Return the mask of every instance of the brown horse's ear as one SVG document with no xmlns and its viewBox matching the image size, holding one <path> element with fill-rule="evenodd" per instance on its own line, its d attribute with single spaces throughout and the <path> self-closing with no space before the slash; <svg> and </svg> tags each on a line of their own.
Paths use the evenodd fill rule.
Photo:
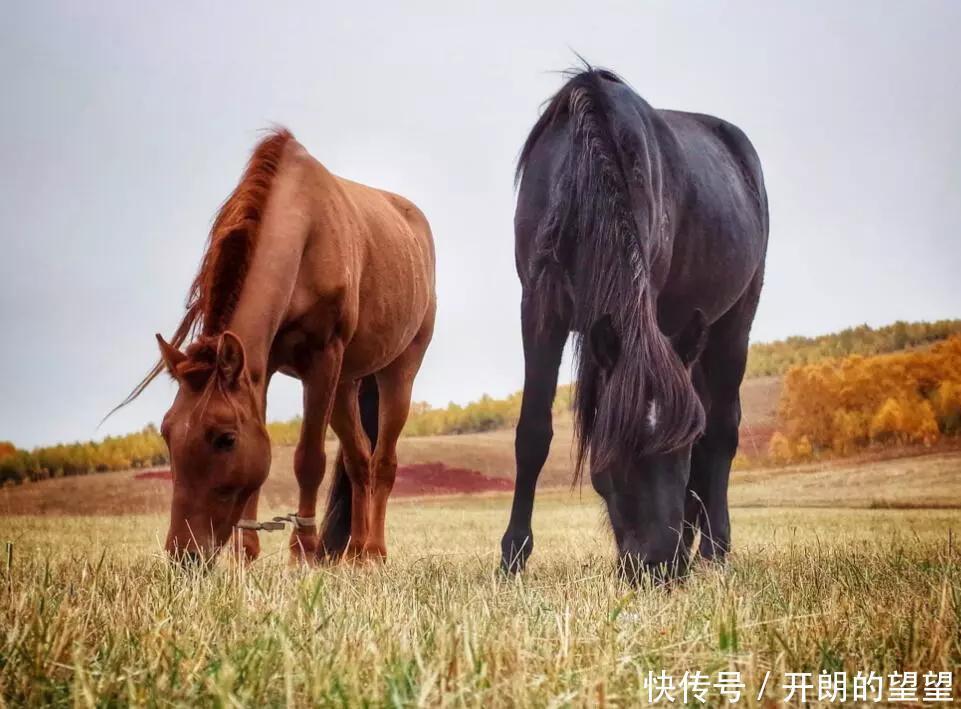
<svg viewBox="0 0 961 709">
<path fill-rule="evenodd" d="M 708 325 L 704 313 L 696 308 L 692 318 L 682 330 L 671 338 L 672 345 L 686 368 L 698 359 L 707 343 Z"/>
<path fill-rule="evenodd" d="M 164 364 L 171 376 L 177 379 L 177 366 L 187 359 L 187 356 L 175 347 L 165 341 L 159 332 L 155 334 L 160 350 L 162 360 Z"/>
<path fill-rule="evenodd" d="M 236 385 L 245 367 L 246 358 L 244 346 L 238 336 L 229 331 L 225 331 L 220 338 L 217 353 L 217 368 L 219 376 L 230 386 Z"/>
<path fill-rule="evenodd" d="M 610 314 L 605 314 L 591 326 L 589 334 L 590 355 L 605 373 L 610 373 L 620 357 L 621 347 L 621 341 L 615 329 Z"/>
</svg>

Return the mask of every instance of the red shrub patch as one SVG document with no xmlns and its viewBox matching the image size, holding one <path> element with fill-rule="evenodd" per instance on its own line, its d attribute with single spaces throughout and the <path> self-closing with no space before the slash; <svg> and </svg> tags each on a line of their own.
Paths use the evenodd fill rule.
<svg viewBox="0 0 961 709">
<path fill-rule="evenodd" d="M 441 462 L 418 464 L 399 467 L 392 494 L 398 496 L 419 496 L 470 493 L 493 491 L 509 491 L 513 489 L 513 482 L 508 479 L 489 476 L 475 470 L 449 467 Z M 171 471 L 165 467 L 138 472 L 133 477 L 138 480 L 172 480 Z"/>
<path fill-rule="evenodd" d="M 475 470 L 448 467 L 441 462 L 399 466 L 392 495 L 409 496 L 472 493 L 491 491 L 508 491 L 513 489 L 513 482 L 508 479 L 489 476 Z"/>
<path fill-rule="evenodd" d="M 170 469 L 164 468 L 159 468 L 143 471 L 135 474 L 133 478 L 140 480 L 151 479 L 172 480 L 172 474 Z"/>
</svg>

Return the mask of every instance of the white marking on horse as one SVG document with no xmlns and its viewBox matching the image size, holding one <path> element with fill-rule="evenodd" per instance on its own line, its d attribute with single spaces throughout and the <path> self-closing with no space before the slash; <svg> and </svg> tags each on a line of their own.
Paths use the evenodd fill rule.
<svg viewBox="0 0 961 709">
<path fill-rule="evenodd" d="M 652 400 L 649 403 L 646 419 L 650 431 L 654 432 L 658 419 L 658 410 L 656 401 Z"/>
</svg>

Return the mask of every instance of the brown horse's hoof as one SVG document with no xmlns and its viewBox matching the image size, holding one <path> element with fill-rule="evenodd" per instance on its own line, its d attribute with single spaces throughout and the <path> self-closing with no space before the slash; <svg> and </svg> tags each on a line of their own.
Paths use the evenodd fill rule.
<svg viewBox="0 0 961 709">
<path fill-rule="evenodd" d="M 387 551 L 384 545 L 375 543 L 368 543 L 365 547 L 365 552 L 370 560 L 377 563 L 385 563 L 387 558 Z"/>
<path fill-rule="evenodd" d="M 344 555 L 344 559 L 358 565 L 362 565 L 367 563 L 368 559 L 366 544 L 362 543 L 356 543 L 352 540 L 348 545 Z"/>
<path fill-rule="evenodd" d="M 290 555 L 290 560 L 292 565 L 299 565 L 303 564 L 312 565 L 317 561 L 319 544 L 317 535 L 315 530 L 306 531 L 294 530 L 291 535 L 289 543 Z"/>
<path fill-rule="evenodd" d="M 314 555 L 315 564 L 332 565 L 345 562 L 360 566 L 372 564 L 381 564 L 385 562 L 387 557 L 386 549 L 380 545 L 367 543 L 361 544 L 351 541 L 344 550 L 329 550 L 319 545 Z"/>
<path fill-rule="evenodd" d="M 234 546 L 233 550 L 236 558 L 243 563 L 250 564 L 258 558 L 261 550 L 258 536 L 255 530 L 241 530 L 234 538 Z"/>
<path fill-rule="evenodd" d="M 331 566 L 339 564 L 344 558 L 344 554 L 319 549 L 314 556 L 314 564 L 318 565 Z"/>
<path fill-rule="evenodd" d="M 351 541 L 348 546 L 343 558 L 353 564 L 362 566 L 366 565 L 381 564 L 386 560 L 386 550 L 381 547 L 369 543 L 357 544 Z"/>
<path fill-rule="evenodd" d="M 348 552 L 344 547 L 336 548 L 329 548 L 319 542 L 314 555 L 314 560 L 317 564 L 330 566 L 339 564 L 347 559 Z"/>
</svg>

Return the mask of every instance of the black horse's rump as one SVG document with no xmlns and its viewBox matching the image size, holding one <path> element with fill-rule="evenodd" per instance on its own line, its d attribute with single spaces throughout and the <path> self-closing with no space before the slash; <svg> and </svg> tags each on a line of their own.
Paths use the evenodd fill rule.
<svg viewBox="0 0 961 709">
<path fill-rule="evenodd" d="M 704 426 L 704 411 L 682 363 L 658 328 L 652 269 L 670 243 L 663 238 L 663 181 L 661 155 L 645 111 L 619 111 L 606 84 L 624 84 L 612 71 L 588 69 L 575 74 L 551 100 L 527 139 L 518 162 L 517 181 L 521 178 L 538 141 L 551 126 L 565 123 L 569 141 L 564 164 L 537 234 L 530 276 L 541 317 L 567 316 L 572 329 L 580 333 L 574 407 L 578 438 L 577 473 L 581 471 L 588 449 L 593 448 L 593 466 L 604 467 L 617 460 L 676 449 L 693 441 Z M 629 366 L 617 366 L 622 357 Z"/>
</svg>

